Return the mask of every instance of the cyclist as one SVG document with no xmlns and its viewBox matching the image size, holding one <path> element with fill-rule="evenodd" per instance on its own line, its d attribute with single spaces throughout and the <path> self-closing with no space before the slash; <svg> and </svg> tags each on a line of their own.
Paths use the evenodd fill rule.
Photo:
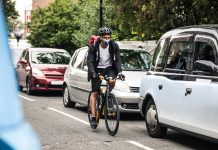
<svg viewBox="0 0 218 150">
<path fill-rule="evenodd" d="M 115 80 L 114 80 L 117 76 L 117 74 L 120 78 L 124 78 L 124 75 L 122 74 L 121 63 L 119 47 L 111 38 L 112 31 L 110 28 L 106 27 L 101 27 L 99 30 L 99 39 L 93 44 L 89 46 L 87 61 L 88 69 L 88 81 L 92 80 L 91 81 L 92 89 L 90 97 L 91 117 L 92 115 L 91 123 L 91 127 L 94 128 L 97 126 L 95 112 L 96 100 L 97 94 L 100 88 L 101 83 L 105 75 L 109 76 L 107 77 L 112 77 L 112 80 L 109 81 L 110 89 L 109 87 L 110 91 L 111 91 L 115 85 Z"/>
</svg>

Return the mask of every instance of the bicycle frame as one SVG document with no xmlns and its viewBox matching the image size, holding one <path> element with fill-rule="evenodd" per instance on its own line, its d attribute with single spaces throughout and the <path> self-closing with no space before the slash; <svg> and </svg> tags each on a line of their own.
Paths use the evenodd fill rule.
<svg viewBox="0 0 218 150">
<path fill-rule="evenodd" d="M 109 135 L 113 136 L 117 133 L 119 126 L 119 120 L 120 116 L 118 103 L 115 96 L 114 95 L 110 93 L 109 84 L 110 86 L 109 82 L 111 79 L 112 78 L 104 77 L 104 79 L 106 82 L 105 86 L 101 84 L 100 90 L 99 90 L 96 103 L 96 120 L 97 126 L 90 126 L 94 129 L 96 129 L 98 125 L 100 117 L 101 119 L 103 115 L 104 117 L 106 126 L 107 132 L 108 130 Z M 91 120 L 90 113 L 91 115 L 90 99 L 89 97 L 88 104 L 88 113 L 89 121 Z M 102 87 L 106 87 L 106 90 L 102 89 Z M 91 92 L 90 93 L 91 95 Z"/>
</svg>

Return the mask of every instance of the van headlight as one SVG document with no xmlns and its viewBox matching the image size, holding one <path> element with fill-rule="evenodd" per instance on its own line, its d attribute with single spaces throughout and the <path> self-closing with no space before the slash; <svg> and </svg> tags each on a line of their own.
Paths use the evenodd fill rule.
<svg viewBox="0 0 218 150">
<path fill-rule="evenodd" d="M 36 77 L 43 77 L 44 76 L 42 72 L 42 71 L 37 68 L 32 68 L 32 75 Z"/>
<path fill-rule="evenodd" d="M 115 90 L 123 92 L 130 92 L 130 88 L 129 87 L 125 82 L 121 81 L 116 81 L 116 83 L 114 89 Z"/>
</svg>

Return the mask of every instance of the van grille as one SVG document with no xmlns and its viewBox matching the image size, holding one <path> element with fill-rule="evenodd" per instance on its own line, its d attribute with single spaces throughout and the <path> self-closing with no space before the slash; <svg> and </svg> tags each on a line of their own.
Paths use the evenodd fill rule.
<svg viewBox="0 0 218 150">
<path fill-rule="evenodd" d="M 130 87 L 130 92 L 139 93 L 139 87 Z"/>
</svg>

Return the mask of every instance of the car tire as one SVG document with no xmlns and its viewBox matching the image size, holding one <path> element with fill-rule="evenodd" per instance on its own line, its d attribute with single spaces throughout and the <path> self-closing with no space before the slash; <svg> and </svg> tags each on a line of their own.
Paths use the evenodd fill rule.
<svg viewBox="0 0 218 150">
<path fill-rule="evenodd" d="M 63 96 L 63 101 L 64 107 L 73 108 L 75 107 L 76 103 L 71 100 L 70 97 L 69 93 L 68 88 L 67 86 L 64 87 Z"/>
<path fill-rule="evenodd" d="M 147 131 L 150 136 L 154 138 L 160 138 L 165 136 L 167 131 L 167 128 L 160 125 L 158 120 L 158 116 L 155 104 L 153 100 L 151 99 L 150 99 L 147 104 L 145 111 L 145 119 Z"/>
<path fill-rule="evenodd" d="M 28 78 L 26 84 L 26 90 L 28 91 L 26 91 L 28 95 L 32 95 L 33 93 L 32 89 L 31 91 L 30 82 Z"/>
</svg>

